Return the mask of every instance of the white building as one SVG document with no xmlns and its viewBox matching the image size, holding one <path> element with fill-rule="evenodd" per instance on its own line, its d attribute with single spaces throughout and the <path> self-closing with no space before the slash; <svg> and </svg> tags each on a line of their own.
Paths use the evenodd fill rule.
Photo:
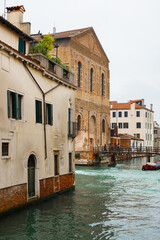
<svg viewBox="0 0 160 240">
<path fill-rule="evenodd" d="M 41 55 L 36 56 L 39 61 L 35 60 L 28 56 L 29 48 L 29 42 L 33 40 L 30 36 L 30 23 L 23 23 L 23 14 L 25 10 L 23 6 L 7 8 L 9 22 L 0 16 L 0 145 L 0 213 L 15 207 L 23 205 L 30 201 L 45 197 L 64 190 L 71 189 L 74 185 L 74 157 L 75 153 L 74 146 L 74 139 L 75 135 L 74 122 L 75 94 L 74 77 L 72 73 L 68 71 L 66 76 L 66 70 Z M 54 72 L 49 69 L 48 66 L 54 68 Z"/>
<path fill-rule="evenodd" d="M 156 148 L 160 148 L 160 127 L 158 123 L 156 122 L 158 121 L 154 121 L 154 147 Z"/>
<path fill-rule="evenodd" d="M 145 104 L 144 106 L 144 99 L 139 99 L 141 100 L 130 100 L 129 102 L 125 103 L 119 103 L 115 101 L 111 101 L 110 104 L 111 127 L 112 130 L 116 125 L 118 128 L 118 133 L 121 134 L 128 134 L 133 135 L 144 140 L 144 146 L 149 146 L 153 147 L 153 133 L 154 113 L 152 107 L 152 103 L 150 109 L 147 109 Z"/>
</svg>

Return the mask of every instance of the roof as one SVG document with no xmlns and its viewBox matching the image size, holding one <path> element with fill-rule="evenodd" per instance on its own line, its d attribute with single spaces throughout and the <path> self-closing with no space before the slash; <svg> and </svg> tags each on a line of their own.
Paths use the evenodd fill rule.
<svg viewBox="0 0 160 240">
<path fill-rule="evenodd" d="M 79 35 L 79 34 L 87 31 L 91 29 L 92 29 L 92 27 L 89 27 L 85 28 L 73 30 L 66 31 L 52 34 L 50 35 L 54 37 L 54 39 L 62 39 L 69 38 Z M 40 33 L 36 34 L 32 34 L 33 38 L 38 41 L 39 41 L 41 37 L 42 39 L 45 34 L 44 35 Z"/>
<path fill-rule="evenodd" d="M 91 30 L 94 34 L 97 40 L 100 47 L 107 59 L 109 62 L 109 60 L 99 40 L 93 28 L 94 27 L 86 27 L 88 28 L 84 28 L 72 30 L 61 32 L 56 32 L 58 33 L 49 34 L 56 40 L 60 40 L 71 39 L 71 38 L 79 36 L 79 35 Z M 42 37 L 46 35 L 44 33 L 44 35 L 40 33 L 36 34 L 34 34 L 30 35 L 34 37 L 33 38 L 37 41 L 41 41 L 40 40 L 44 38 Z"/>
<path fill-rule="evenodd" d="M 110 108 L 111 110 L 124 109 L 131 109 L 131 104 L 135 103 L 135 108 L 138 109 L 145 109 L 149 111 L 154 112 L 151 110 L 146 108 L 146 105 L 142 105 L 142 106 L 136 103 L 136 102 L 140 101 L 144 101 L 144 99 L 139 99 L 135 100 L 130 100 L 129 102 L 125 103 L 119 103 L 116 101 L 110 101 Z"/>
<path fill-rule="evenodd" d="M 143 139 L 135 137 L 132 135 L 125 133 L 127 134 L 118 134 L 117 137 L 121 139 L 129 139 L 134 140 L 145 141 Z"/>
<path fill-rule="evenodd" d="M 33 38 L 22 31 L 14 25 L 2 17 L 0 15 L 0 23 L 4 24 L 5 25 L 9 28 L 17 33 L 21 36 L 25 38 L 25 39 L 29 41 L 33 41 L 34 39 Z"/>
<path fill-rule="evenodd" d="M 20 6 L 14 6 L 5 8 L 7 9 L 7 12 L 17 11 L 20 10 L 23 12 L 25 12 L 25 9 L 23 5 L 18 5 Z"/>
<path fill-rule="evenodd" d="M 73 30 L 66 31 L 53 34 L 52 35 L 55 39 L 68 38 L 74 37 L 89 30 L 94 29 L 91 27 L 87 27 L 89 28 L 85 28 Z"/>
</svg>

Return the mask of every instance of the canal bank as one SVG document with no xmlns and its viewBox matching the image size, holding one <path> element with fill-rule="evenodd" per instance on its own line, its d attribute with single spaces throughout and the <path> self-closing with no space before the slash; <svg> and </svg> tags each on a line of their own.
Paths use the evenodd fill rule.
<svg viewBox="0 0 160 240">
<path fill-rule="evenodd" d="M 63 239 L 115 239 L 155 239 L 159 240 L 159 217 L 160 211 L 157 207 L 160 197 L 160 171 L 150 172 L 145 172 L 140 169 L 145 162 L 145 158 L 141 159 L 136 158 L 119 164 L 114 168 L 108 168 L 104 165 L 92 167 L 76 167 L 76 186 L 75 191 L 68 192 L 58 197 L 16 213 L 9 216 L 0 221 L 0 240 L 12 240 L 35 239 L 33 240 L 52 239 L 60 240 Z"/>
</svg>

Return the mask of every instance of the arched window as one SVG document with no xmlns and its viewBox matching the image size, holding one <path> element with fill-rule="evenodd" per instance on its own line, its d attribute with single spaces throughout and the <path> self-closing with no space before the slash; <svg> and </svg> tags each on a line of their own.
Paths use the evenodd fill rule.
<svg viewBox="0 0 160 240">
<path fill-rule="evenodd" d="M 30 155 L 29 159 L 28 160 L 28 197 L 32 197 L 35 196 L 35 159 L 34 155 Z"/>
<path fill-rule="evenodd" d="M 81 117 L 82 116 L 78 115 L 77 122 L 77 130 L 80 131 L 81 129 Z"/>
<path fill-rule="evenodd" d="M 105 132 L 105 120 L 103 118 L 102 123 L 102 132 Z"/>
<path fill-rule="evenodd" d="M 91 68 L 90 71 L 90 92 L 94 91 L 93 90 L 93 68 Z"/>
<path fill-rule="evenodd" d="M 104 74 L 102 74 L 101 77 L 101 95 L 104 96 Z"/>
<path fill-rule="evenodd" d="M 77 82 L 77 86 L 80 87 L 81 83 L 81 62 L 78 62 L 78 69 Z"/>
</svg>

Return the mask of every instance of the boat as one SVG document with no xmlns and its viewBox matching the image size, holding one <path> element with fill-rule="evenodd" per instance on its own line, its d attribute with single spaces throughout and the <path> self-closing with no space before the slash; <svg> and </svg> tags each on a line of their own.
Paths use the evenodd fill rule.
<svg viewBox="0 0 160 240">
<path fill-rule="evenodd" d="M 160 168 L 160 161 L 154 161 L 156 162 L 152 163 L 149 162 L 142 166 L 142 170 L 159 170 Z"/>
</svg>

